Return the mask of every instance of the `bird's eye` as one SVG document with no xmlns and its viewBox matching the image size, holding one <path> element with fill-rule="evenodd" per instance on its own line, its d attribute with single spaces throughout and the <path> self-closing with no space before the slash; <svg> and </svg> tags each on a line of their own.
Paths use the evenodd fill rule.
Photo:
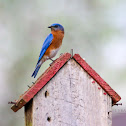
<svg viewBox="0 0 126 126">
<path fill-rule="evenodd" d="M 57 25 L 54 27 L 57 28 L 59 26 Z"/>
</svg>

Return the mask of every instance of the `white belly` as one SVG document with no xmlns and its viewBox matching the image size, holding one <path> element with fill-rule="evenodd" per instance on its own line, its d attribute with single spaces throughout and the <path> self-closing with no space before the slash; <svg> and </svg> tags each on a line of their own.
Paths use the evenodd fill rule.
<svg viewBox="0 0 126 126">
<path fill-rule="evenodd" d="M 60 47 L 57 49 L 55 49 L 51 51 L 49 58 L 51 58 L 55 57 L 55 56 L 59 50 L 60 48 Z"/>
</svg>

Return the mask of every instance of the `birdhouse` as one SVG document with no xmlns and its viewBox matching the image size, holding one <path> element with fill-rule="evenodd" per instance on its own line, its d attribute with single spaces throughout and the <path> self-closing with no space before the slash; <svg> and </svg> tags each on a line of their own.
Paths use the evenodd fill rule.
<svg viewBox="0 0 126 126">
<path fill-rule="evenodd" d="M 81 58 L 79 54 L 72 55 L 68 53 L 65 53 L 58 58 L 36 81 L 24 94 L 20 96 L 19 100 L 10 108 L 15 112 L 24 107 L 25 109 L 25 116 L 26 126 L 112 126 L 112 106 L 116 104 L 121 98 L 94 70 L 90 67 L 86 61 Z"/>
</svg>

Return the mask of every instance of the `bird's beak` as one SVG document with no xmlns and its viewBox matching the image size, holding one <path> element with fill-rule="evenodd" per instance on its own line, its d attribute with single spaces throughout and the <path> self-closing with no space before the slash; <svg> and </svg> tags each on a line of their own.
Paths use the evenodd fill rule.
<svg viewBox="0 0 126 126">
<path fill-rule="evenodd" d="M 48 26 L 48 28 L 51 28 L 53 26 Z"/>
</svg>

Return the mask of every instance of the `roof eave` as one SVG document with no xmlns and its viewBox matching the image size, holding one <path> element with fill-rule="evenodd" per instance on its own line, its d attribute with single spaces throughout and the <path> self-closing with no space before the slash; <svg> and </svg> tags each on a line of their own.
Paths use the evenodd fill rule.
<svg viewBox="0 0 126 126">
<path fill-rule="evenodd" d="M 54 77 L 59 70 L 72 58 L 91 76 L 105 91 L 112 99 L 112 105 L 116 104 L 121 98 L 105 81 L 86 63 L 86 61 L 81 58 L 79 54 L 76 54 L 72 57 L 70 53 L 66 53 L 62 55 L 45 71 L 36 81 L 35 84 L 32 85 L 31 88 L 28 89 L 24 94 L 20 96 L 20 98 L 11 108 L 14 112 L 18 111 L 21 108 L 27 104 L 25 103 L 28 103 L 42 88 L 50 81 L 52 77 Z"/>
</svg>

